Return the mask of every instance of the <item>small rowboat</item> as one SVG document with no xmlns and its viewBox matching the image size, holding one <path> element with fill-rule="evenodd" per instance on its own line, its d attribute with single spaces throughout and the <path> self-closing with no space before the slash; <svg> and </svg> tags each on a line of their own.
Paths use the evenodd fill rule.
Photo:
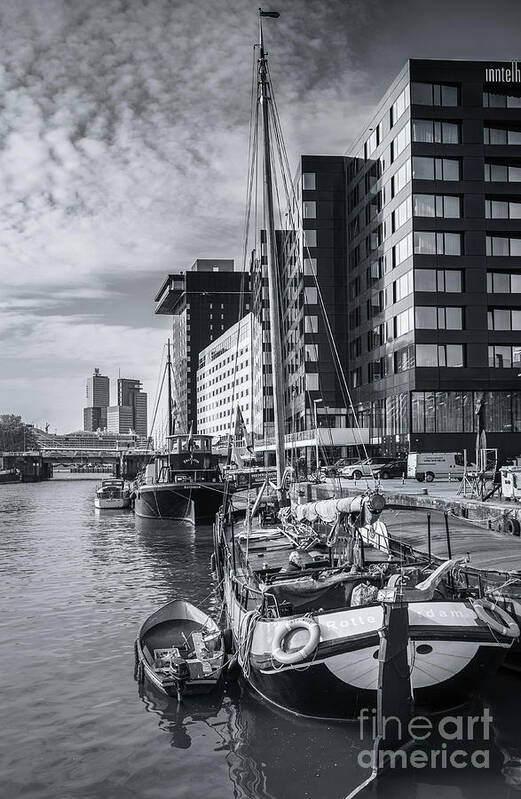
<svg viewBox="0 0 521 799">
<path fill-rule="evenodd" d="M 97 509 L 121 509 L 130 507 L 130 491 L 124 480 L 114 478 L 103 480 L 100 488 L 96 491 L 94 503 Z"/>
<path fill-rule="evenodd" d="M 224 642 L 220 629 L 212 618 L 185 600 L 174 600 L 149 616 L 142 626 L 135 644 L 137 682 L 142 682 L 145 678 L 167 695 L 181 697 L 185 695 L 191 695 L 208 693 L 216 687 L 222 676 L 226 661 Z"/>
</svg>

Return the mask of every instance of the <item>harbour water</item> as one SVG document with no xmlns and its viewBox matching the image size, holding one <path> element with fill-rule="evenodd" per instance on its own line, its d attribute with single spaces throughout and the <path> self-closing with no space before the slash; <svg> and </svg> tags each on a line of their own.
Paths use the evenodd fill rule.
<svg viewBox="0 0 521 799">
<path fill-rule="evenodd" d="M 64 479 L 45 483 L 0 485 L 0 659 L 2 722 L 0 729 L 0 797 L 35 799 L 220 799 L 235 797 L 242 799 L 341 799 L 369 774 L 357 761 L 360 750 L 371 746 L 370 728 L 362 741 L 358 724 L 334 724 L 295 718 L 262 703 L 239 681 L 227 685 L 221 695 L 187 701 L 180 706 L 148 688 L 140 689 L 135 681 L 133 645 L 140 622 L 160 605 L 180 595 L 218 615 L 219 609 L 209 568 L 212 543 L 211 529 L 136 519 L 127 511 L 95 511 L 93 506 L 94 480 Z M 430 798 L 451 797 L 513 797 L 521 784 L 521 765 L 515 759 L 521 752 L 521 679 L 502 673 L 468 712 L 482 713 L 484 701 L 494 719 L 490 741 L 479 737 L 456 743 L 467 755 L 478 749 L 488 751 L 489 767 L 427 767 L 392 771 L 364 796 Z M 445 743 L 431 739 L 425 751 Z"/>
</svg>

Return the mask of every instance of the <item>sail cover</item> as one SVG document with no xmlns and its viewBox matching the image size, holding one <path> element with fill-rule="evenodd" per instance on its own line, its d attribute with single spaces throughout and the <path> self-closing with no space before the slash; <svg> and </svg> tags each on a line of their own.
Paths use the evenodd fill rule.
<svg viewBox="0 0 521 799">
<path fill-rule="evenodd" d="M 308 521 L 312 522 L 318 520 L 327 523 L 334 523 L 340 513 L 345 513 L 350 511 L 353 503 L 353 497 L 346 497 L 346 498 L 322 500 L 314 502 L 310 502 L 295 506 L 293 511 L 298 521 Z"/>
</svg>

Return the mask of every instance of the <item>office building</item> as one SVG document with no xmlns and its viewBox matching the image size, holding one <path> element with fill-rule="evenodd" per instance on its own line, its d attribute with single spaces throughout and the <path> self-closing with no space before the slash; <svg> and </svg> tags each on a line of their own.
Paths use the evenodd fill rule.
<svg viewBox="0 0 521 799">
<path fill-rule="evenodd" d="M 484 404 L 488 446 L 498 447 L 502 457 L 520 453 L 521 443 L 521 320 L 521 83 L 503 78 L 510 71 L 501 63 L 410 59 L 383 98 L 369 124 L 354 145 L 348 164 L 348 293 L 346 299 L 349 353 L 346 364 L 358 421 L 370 430 L 370 442 L 383 452 L 474 450 L 477 424 L 476 410 Z"/>
<path fill-rule="evenodd" d="M 133 378 L 118 378 L 112 381 L 111 390 L 111 408 L 119 407 L 123 409 L 131 408 L 132 415 L 131 424 L 131 428 L 138 436 L 146 436 L 148 428 L 147 425 L 147 394 L 142 391 L 142 382 Z M 122 410 L 119 414 L 115 413 L 110 414 L 113 427 L 107 429 L 116 431 L 115 425 L 120 423 L 124 426 L 128 418 L 128 410 Z M 124 432 L 121 426 L 118 432 Z"/>
<path fill-rule="evenodd" d="M 109 378 L 100 374 L 100 370 L 96 368 L 92 376 L 87 380 L 86 389 L 87 406 L 84 410 L 84 430 L 88 431 L 105 430 L 107 425 L 107 408 L 109 405 Z"/>
<path fill-rule="evenodd" d="M 155 298 L 157 314 L 171 315 L 173 319 L 172 335 L 173 395 L 175 428 L 177 432 L 187 432 L 193 424 L 193 431 L 197 432 L 197 408 L 196 377 L 201 351 L 224 333 L 249 311 L 249 275 L 241 272 L 234 272 L 234 260 L 206 259 L 197 259 L 189 269 L 168 275 Z"/>
<path fill-rule="evenodd" d="M 107 413 L 107 428 L 108 432 L 116 434 L 129 434 L 134 431 L 134 415 L 132 406 L 118 406 L 109 406 Z"/>
<path fill-rule="evenodd" d="M 253 315 L 249 312 L 246 316 L 200 352 L 196 381 L 197 389 L 197 432 L 219 437 L 235 435 L 241 419 L 248 435 L 252 430 L 253 363 L 252 356 Z"/>
</svg>

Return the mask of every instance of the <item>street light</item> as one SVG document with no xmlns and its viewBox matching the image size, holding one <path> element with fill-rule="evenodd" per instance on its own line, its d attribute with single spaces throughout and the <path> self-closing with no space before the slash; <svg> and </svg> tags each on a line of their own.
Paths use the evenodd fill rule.
<svg viewBox="0 0 521 799">
<path fill-rule="evenodd" d="M 314 411 L 315 427 L 315 444 L 316 466 L 317 475 L 318 475 L 319 465 L 319 452 L 318 429 L 318 424 L 317 405 L 323 402 L 322 398 L 317 398 L 313 400 Z"/>
</svg>

